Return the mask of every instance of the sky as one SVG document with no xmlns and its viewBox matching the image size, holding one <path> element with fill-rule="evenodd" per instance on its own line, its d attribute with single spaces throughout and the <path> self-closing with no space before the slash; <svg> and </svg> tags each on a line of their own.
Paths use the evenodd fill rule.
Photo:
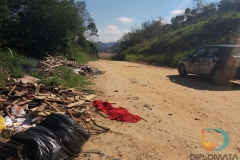
<svg viewBox="0 0 240 160">
<path fill-rule="evenodd" d="M 193 4 L 193 0 L 85 0 L 87 9 L 94 21 L 98 30 L 98 37 L 97 41 L 100 41 L 104 43 L 111 42 L 115 42 L 121 38 L 123 34 L 131 31 L 131 27 L 134 26 L 140 27 L 143 22 L 155 20 L 158 17 L 162 17 L 165 21 L 170 23 L 171 18 L 172 18 L 179 14 L 184 13 L 185 9 L 188 8 L 193 9 L 195 5 Z M 205 0 L 206 3 L 215 2 L 220 2 L 217 0 Z"/>
</svg>

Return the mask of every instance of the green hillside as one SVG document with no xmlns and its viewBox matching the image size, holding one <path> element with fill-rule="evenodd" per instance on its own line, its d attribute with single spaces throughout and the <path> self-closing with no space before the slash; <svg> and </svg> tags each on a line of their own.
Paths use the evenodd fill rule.
<svg viewBox="0 0 240 160">
<path fill-rule="evenodd" d="M 199 47 L 204 45 L 215 44 L 239 44 L 240 42 L 239 38 L 240 32 L 240 0 L 222 0 L 216 3 L 206 4 L 199 0 L 195 0 L 196 7 L 192 9 L 187 8 L 184 15 L 179 15 L 171 19 L 172 24 L 164 24 L 163 18 L 159 17 L 157 20 L 147 21 L 142 24 L 141 28 L 134 28 L 131 33 L 128 33 L 122 36 L 120 40 L 120 50 L 114 60 L 138 61 L 152 63 L 164 66 L 176 67 L 180 58 L 189 54 Z"/>
</svg>

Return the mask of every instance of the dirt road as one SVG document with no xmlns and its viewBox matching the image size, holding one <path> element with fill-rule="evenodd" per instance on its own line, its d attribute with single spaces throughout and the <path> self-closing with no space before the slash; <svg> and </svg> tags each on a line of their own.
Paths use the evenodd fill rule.
<svg viewBox="0 0 240 160">
<path fill-rule="evenodd" d="M 203 154 L 207 157 L 207 154 L 237 154 L 240 159 L 240 113 L 239 109 L 240 95 L 240 83 L 236 81 L 230 82 L 228 86 L 217 86 L 212 83 L 211 79 L 190 75 L 187 77 L 179 77 L 176 69 L 172 69 L 139 64 L 127 62 L 119 62 L 101 60 L 89 63 L 106 73 L 96 76 L 92 78 L 95 83 L 93 87 L 99 94 L 98 99 L 117 102 L 116 107 L 122 106 L 128 109 L 133 114 L 137 114 L 149 122 L 142 120 L 137 123 L 123 123 L 106 119 L 100 116 L 96 118 L 96 122 L 104 126 L 110 127 L 113 132 L 105 133 L 97 136 L 93 136 L 85 145 L 83 149 L 101 149 L 105 155 L 102 159 L 147 160 L 183 160 L 190 159 L 190 154 Z M 202 145 L 202 128 L 218 128 L 226 131 L 230 139 L 227 147 L 221 151 L 215 152 L 210 152 L 205 150 Z M 223 143 L 223 137 L 221 133 L 212 131 L 206 131 L 206 142 L 213 141 L 218 149 Z M 83 159 L 100 159 L 97 155 L 92 154 L 91 156 Z"/>
</svg>

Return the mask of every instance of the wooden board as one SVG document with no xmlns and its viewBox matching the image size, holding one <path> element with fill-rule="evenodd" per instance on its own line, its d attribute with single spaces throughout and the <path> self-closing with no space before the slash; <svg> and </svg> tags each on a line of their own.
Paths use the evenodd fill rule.
<svg viewBox="0 0 240 160">
<path fill-rule="evenodd" d="M 47 111 L 45 112 L 39 112 L 38 115 L 41 116 L 47 116 L 51 114 L 52 113 L 57 113 L 65 115 L 65 112 L 51 112 Z"/>
<path fill-rule="evenodd" d="M 73 103 L 68 104 L 66 107 L 67 108 L 73 108 L 75 106 L 79 106 L 85 103 L 86 101 L 84 100 L 80 100 L 80 101 Z"/>
<path fill-rule="evenodd" d="M 43 103 L 39 106 L 38 107 L 35 111 L 40 112 L 44 111 L 44 110 L 47 105 L 47 103 Z"/>
<path fill-rule="evenodd" d="M 88 101 L 91 100 L 96 97 L 98 96 L 96 95 L 93 94 L 86 96 L 83 98 L 81 98 Z"/>
</svg>

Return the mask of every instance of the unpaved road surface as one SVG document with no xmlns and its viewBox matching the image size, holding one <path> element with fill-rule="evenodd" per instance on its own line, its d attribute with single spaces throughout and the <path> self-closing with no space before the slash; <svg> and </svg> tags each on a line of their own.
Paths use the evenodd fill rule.
<svg viewBox="0 0 240 160">
<path fill-rule="evenodd" d="M 142 120 L 137 123 L 123 123 L 106 119 L 100 116 L 95 118 L 97 123 L 110 128 L 113 132 L 109 132 L 93 136 L 87 141 L 83 148 L 85 150 L 99 149 L 105 154 L 101 159 L 107 159 L 115 160 L 119 159 L 130 160 L 183 160 L 190 159 L 190 154 L 203 154 L 207 157 L 207 154 L 236 154 L 240 160 L 240 85 L 239 81 L 230 82 L 227 86 L 217 86 L 213 84 L 211 79 L 192 75 L 185 77 L 179 77 L 176 69 L 172 69 L 127 62 L 120 62 L 100 60 L 94 62 L 90 62 L 90 65 L 106 72 L 104 74 L 92 77 L 93 82 L 95 83 L 92 87 L 98 94 L 98 99 L 114 102 L 118 102 L 112 106 L 119 107 L 125 107 L 133 114 L 137 114 L 149 122 Z M 227 147 L 221 151 L 215 152 L 206 151 L 202 145 L 202 128 L 218 128 L 226 131 L 230 139 Z M 205 132 L 207 141 L 213 141 L 218 149 L 223 143 L 223 137 L 221 133 L 211 131 Z M 91 153 L 90 157 L 85 157 L 82 159 L 99 159 L 101 158 L 97 155 Z"/>
</svg>

